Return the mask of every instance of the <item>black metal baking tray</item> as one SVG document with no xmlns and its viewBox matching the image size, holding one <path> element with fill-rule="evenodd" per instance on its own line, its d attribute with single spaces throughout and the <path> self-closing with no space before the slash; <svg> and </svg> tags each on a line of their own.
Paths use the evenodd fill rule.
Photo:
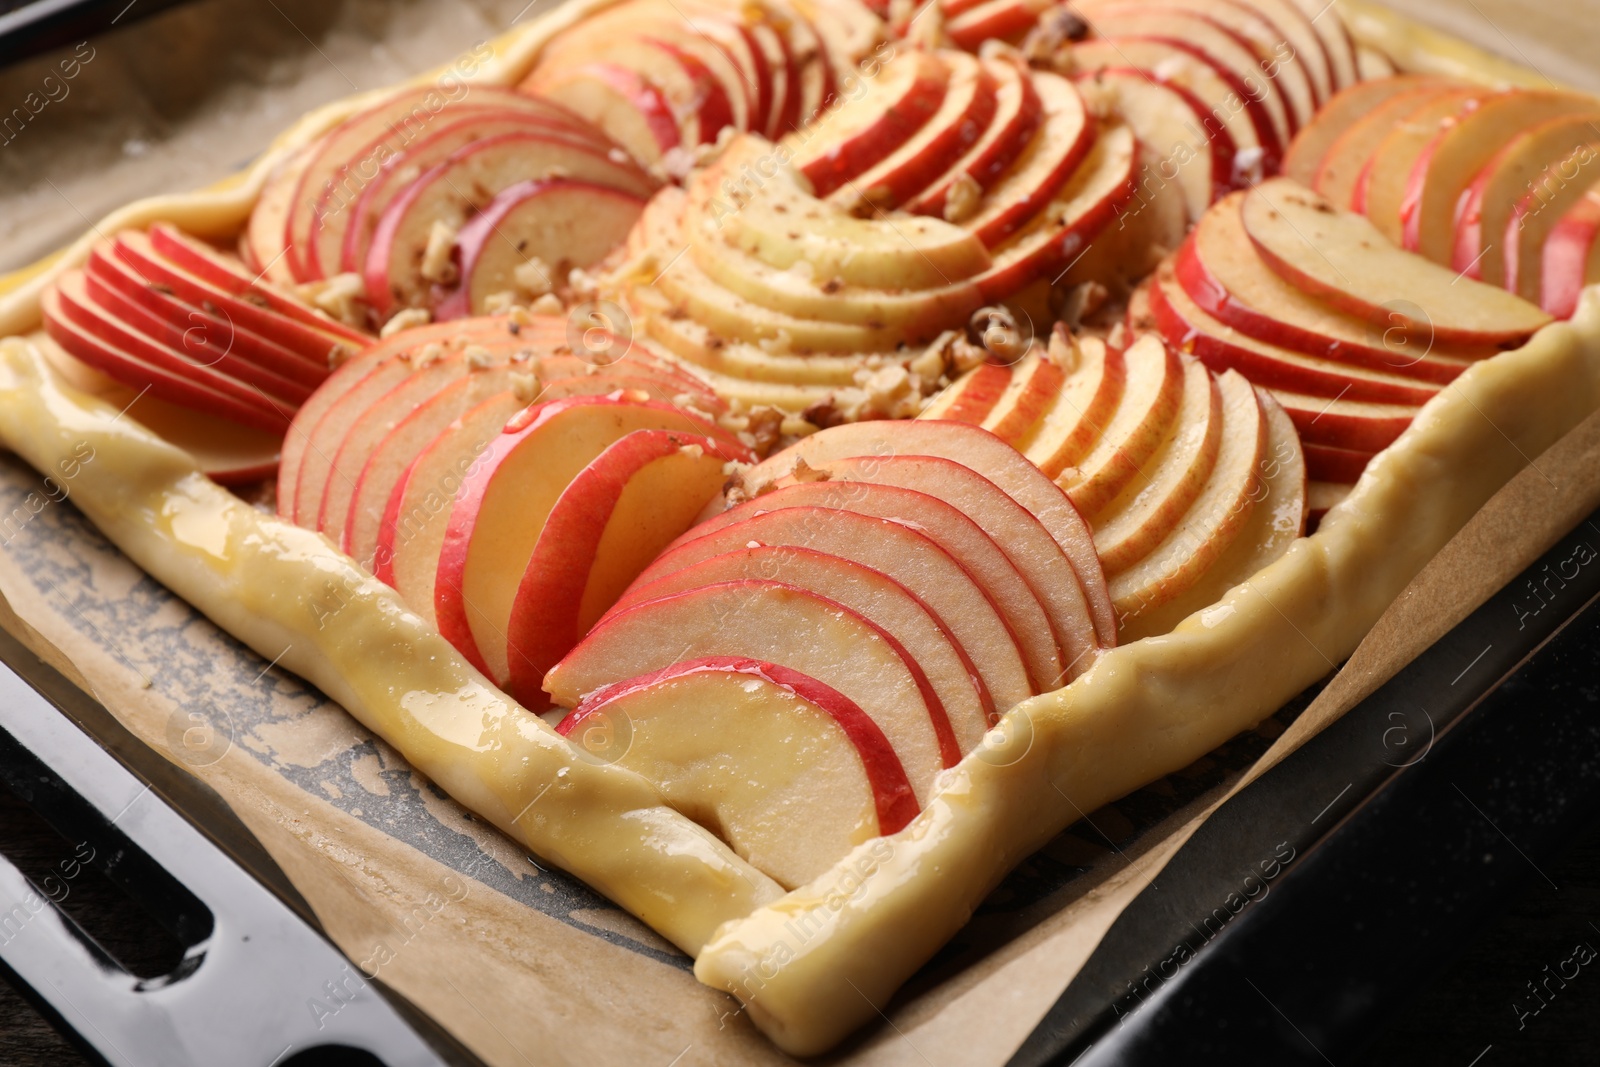
<svg viewBox="0 0 1600 1067">
<path fill-rule="evenodd" d="M 171 7 L 183 0 L 0 0 L 0 67 L 63 45 L 80 41 Z"/>
</svg>

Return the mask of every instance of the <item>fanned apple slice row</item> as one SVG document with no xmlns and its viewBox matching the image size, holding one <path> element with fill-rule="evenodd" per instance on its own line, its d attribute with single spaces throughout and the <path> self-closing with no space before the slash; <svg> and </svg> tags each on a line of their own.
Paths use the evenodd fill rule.
<svg viewBox="0 0 1600 1067">
<path fill-rule="evenodd" d="M 846 558 L 799 546 L 758 544 L 734 549 L 629 588 L 612 611 L 621 611 L 636 603 L 723 582 L 745 580 L 772 580 L 803 588 L 841 604 L 878 624 L 906 649 L 923 670 L 945 710 L 959 751 L 965 754 L 978 744 L 989 727 L 999 717 L 982 675 L 947 624 L 918 595 L 888 575 Z"/>
<path fill-rule="evenodd" d="M 1113 647 L 1117 630 L 1103 573 L 1088 524 L 1058 485 L 1013 447 L 978 427 L 950 421 L 917 419 L 908 421 L 853 423 L 833 427 L 805 438 L 743 473 L 740 480 L 751 495 L 780 478 L 793 473 L 801 460 L 815 468 L 836 459 L 890 455 L 928 455 L 963 463 L 990 480 L 1030 512 L 1041 522 L 1069 558 L 1089 601 L 1101 647 Z"/>
<path fill-rule="evenodd" d="M 513 418 L 467 473 L 456 493 L 440 551 L 434 585 L 434 605 L 440 633 L 491 679 L 502 685 L 509 679 L 510 657 L 518 654 L 507 643 L 514 598 L 541 534 L 562 493 L 579 473 L 617 440 L 637 430 L 657 429 L 729 440 L 715 424 L 672 405 L 620 396 L 585 396 L 535 404 Z"/>
<path fill-rule="evenodd" d="M 1282 166 L 1282 174 L 1309 187 L 1316 185 L 1317 176 L 1336 141 L 1365 116 L 1399 96 L 1420 89 L 1446 88 L 1455 83 L 1436 75 L 1405 74 L 1388 78 L 1364 81 L 1343 90 L 1325 103 L 1313 120 L 1298 133 L 1286 152 Z"/>
<path fill-rule="evenodd" d="M 1600 195 L 1591 190 L 1565 213 L 1551 230 L 1542 250 L 1541 306 L 1554 317 L 1566 319 L 1573 314 L 1584 287 L 1600 281 Z"/>
<path fill-rule="evenodd" d="M 919 417 L 963 422 L 976 425 L 984 421 L 1010 387 L 1014 374 L 1012 364 L 985 362 L 973 368 L 941 392 Z"/>
<path fill-rule="evenodd" d="M 1051 359 L 1067 371 L 1063 384 L 1031 436 L 1019 446 L 1028 459 L 1052 479 L 1079 462 L 1097 442 L 1119 406 L 1127 380 L 1126 364 L 1121 349 L 1110 349 L 1098 338 L 1072 339 L 1064 326 L 1058 326 L 1050 340 Z"/>
<path fill-rule="evenodd" d="M 1461 278 L 1454 272 L 1392 246 L 1363 216 L 1339 211 L 1321 197 L 1286 179 L 1275 179 L 1252 190 L 1243 203 L 1242 215 L 1247 235 L 1271 268 L 1292 284 L 1346 312 L 1387 328 L 1399 323 L 1441 341 L 1471 345 L 1520 344 L 1551 319 L 1534 305 L 1502 290 Z"/>
<path fill-rule="evenodd" d="M 860 96 L 846 101 L 793 138 L 794 166 L 811 182 L 817 196 L 827 196 L 864 173 L 908 141 L 938 113 L 950 87 L 951 69 L 935 54 L 907 50 L 888 62 Z"/>
<path fill-rule="evenodd" d="M 1058 392 L 1063 379 L 1061 368 L 1042 351 L 1036 348 L 1014 366 L 1011 379 L 991 410 L 983 418 L 980 425 L 1013 446 L 1028 436 Z"/>
<path fill-rule="evenodd" d="M 1043 608 L 1059 640 L 1059 653 L 1069 681 L 1091 665 L 1098 642 L 1089 605 L 1070 561 L 1039 520 L 989 480 L 963 464 L 937 457 L 892 455 L 832 460 L 820 468 L 831 483 L 867 482 L 920 492 L 944 501 L 974 521 L 1009 558 Z"/>
<path fill-rule="evenodd" d="M 546 697 L 541 686 L 545 673 L 567 653 L 667 544 L 684 534 L 707 503 L 721 492 L 728 463 L 753 461 L 754 455 L 743 446 L 676 431 L 649 429 L 625 434 L 594 458 L 562 491 L 543 526 L 514 595 L 507 632 L 510 691 L 529 710 L 542 710 Z"/>
<path fill-rule="evenodd" d="M 1165 440 L 1137 477 L 1106 510 L 1108 519 L 1096 526 L 1095 541 L 1110 579 L 1149 554 L 1170 535 L 1198 497 L 1213 471 L 1221 448 L 1223 415 L 1221 391 L 1204 365 L 1196 361 L 1184 361 L 1183 399 Z"/>
<path fill-rule="evenodd" d="M 1095 445 L 1079 463 L 1063 472 L 1057 480 L 1079 512 L 1091 521 L 1136 479 L 1162 443 L 1179 410 L 1184 392 L 1184 371 L 1179 355 L 1158 339 L 1147 335 L 1138 339 L 1124 354 L 1127 376 L 1121 402 Z"/>
<path fill-rule="evenodd" d="M 972 183 L 979 192 L 988 190 L 1026 149 L 1031 142 L 1042 118 L 1043 105 L 1030 70 L 1006 55 L 991 57 L 980 57 L 979 61 L 996 83 L 994 115 L 979 140 L 945 170 L 930 181 L 929 186 L 904 206 L 907 211 L 944 218 L 946 214 L 950 191 L 958 183 Z"/>
<path fill-rule="evenodd" d="M 1586 169 L 1600 158 L 1600 140 L 1579 147 L 1566 157 L 1552 164 L 1534 180 L 1531 187 L 1516 203 L 1507 224 L 1504 240 L 1504 283 L 1506 289 L 1532 302 L 1541 302 L 1544 289 L 1542 274 L 1544 263 L 1543 251 L 1551 233 L 1572 208 L 1590 195 L 1595 188 L 1595 175 Z"/>
<path fill-rule="evenodd" d="M 785 550 L 801 549 L 843 559 L 885 575 L 915 595 L 946 628 L 977 669 L 995 709 L 1003 710 L 1035 694 L 1018 641 L 991 597 L 974 576 L 927 535 L 905 524 L 849 511 L 808 507 L 754 512 L 716 531 L 691 530 L 647 568 L 619 601 L 630 605 L 640 592 L 671 575 L 711 559 L 757 547 Z M 958 718 L 969 700 L 962 696 L 945 710 Z M 942 673 L 936 678 L 942 692 L 960 693 Z M 785 570 L 759 577 L 785 580 Z"/>
<path fill-rule="evenodd" d="M 936 774 L 959 759 L 945 714 L 918 666 L 883 628 L 839 603 L 797 587 L 774 581 L 745 580 L 721 583 L 641 602 L 606 618 L 546 676 L 545 684 L 555 704 L 574 707 L 606 685 L 703 657 L 743 657 L 781 665 L 816 679 L 850 699 L 874 720 L 898 756 L 920 804 L 929 796 Z"/>
<path fill-rule="evenodd" d="M 1377 403 L 1307 395 L 1279 388 L 1267 390 L 1289 415 L 1304 442 L 1373 453 L 1388 447 L 1408 428 L 1420 409 L 1416 406 Z"/>
<path fill-rule="evenodd" d="M 761 510 L 812 508 L 846 511 L 906 524 L 923 533 L 973 576 L 988 593 L 1021 647 L 1034 692 L 1044 692 L 1064 684 L 1066 668 L 1061 640 L 1035 592 L 1010 557 L 980 525 L 946 501 L 923 492 L 877 482 L 812 482 L 790 483 L 703 522 L 695 530 L 713 533 Z M 922 586 L 911 586 L 922 594 Z"/>
<path fill-rule="evenodd" d="M 1162 603 L 1155 600 L 1142 610 L 1134 604 L 1121 617 L 1123 641 L 1170 632 L 1180 621 L 1217 603 L 1231 589 L 1245 582 L 1282 556 L 1307 528 L 1307 475 L 1298 435 L 1289 417 L 1272 398 L 1257 391 L 1256 396 L 1266 419 L 1266 443 L 1243 498 L 1247 514 L 1237 534 L 1221 553 L 1208 550 L 1212 561 L 1195 583 Z M 1193 539 L 1202 533 L 1186 515 L 1175 537 L 1188 528 Z M 1191 509 L 1193 519 L 1201 517 Z"/>
<path fill-rule="evenodd" d="M 557 730 L 595 757 L 634 771 L 657 785 L 666 803 L 721 837 L 740 856 L 789 889 L 818 877 L 859 843 L 903 828 L 919 809 L 906 772 L 884 732 L 858 704 L 831 687 L 785 666 L 736 657 L 708 657 L 674 665 L 600 689 L 561 721 Z"/>
<path fill-rule="evenodd" d="M 1199 582 L 1244 530 L 1257 501 L 1251 496 L 1267 453 L 1268 419 L 1254 387 L 1243 377 L 1231 371 L 1217 379 L 1222 402 L 1222 440 L 1211 472 L 1201 491 L 1168 535 L 1150 552 L 1111 579 L 1112 596 L 1120 617 L 1134 616 L 1173 600 Z"/>
<path fill-rule="evenodd" d="M 1312 13 L 1305 12 L 1292 0 L 1242 0 L 1246 5 L 1257 11 L 1279 31 L 1289 46 L 1288 50 L 1297 62 L 1303 64 L 1318 107 L 1325 106 L 1343 87 L 1334 76 L 1327 50 L 1311 20 Z"/>
<path fill-rule="evenodd" d="M 1342 313 L 1323 301 L 1307 295 L 1269 269 L 1256 252 L 1245 231 L 1241 211 L 1245 194 L 1240 192 L 1205 215 L 1177 253 L 1172 268 L 1185 294 L 1209 315 L 1250 338 L 1314 357 L 1435 384 L 1448 384 L 1479 359 L 1495 354 L 1498 348 L 1447 348 L 1393 329 Z"/>
<path fill-rule="evenodd" d="M 1495 95 L 1491 89 L 1480 87 L 1445 92 L 1389 131 L 1378 144 L 1364 167 L 1352 194 L 1349 208 L 1367 216 L 1391 244 L 1401 245 L 1404 229 L 1402 215 L 1407 188 L 1414 168 L 1440 133 L 1461 121 L 1490 102 Z"/>
<path fill-rule="evenodd" d="M 1360 80 L 1354 46 L 1341 16 L 1336 8 L 1328 6 L 1323 0 L 1288 0 L 1297 9 L 1316 31 L 1328 60 L 1333 89 L 1337 91 L 1355 84 Z"/>
<path fill-rule="evenodd" d="M 1150 311 L 1167 342 L 1187 355 L 1195 356 L 1217 373 L 1234 368 L 1257 385 L 1325 397 L 1393 404 L 1421 405 L 1437 394 L 1441 385 L 1331 360 L 1321 359 L 1246 336 L 1217 320 L 1194 302 L 1175 278 L 1170 264 L 1159 268 L 1149 294 Z"/>
<path fill-rule="evenodd" d="M 1379 101 L 1338 136 L 1325 153 L 1311 187 L 1339 206 L 1348 207 L 1376 148 L 1392 130 L 1424 112 L 1441 99 L 1457 99 L 1462 94 L 1471 92 L 1473 87 L 1460 81 L 1445 80 L 1438 82 L 1420 83 L 1405 91 Z"/>
</svg>

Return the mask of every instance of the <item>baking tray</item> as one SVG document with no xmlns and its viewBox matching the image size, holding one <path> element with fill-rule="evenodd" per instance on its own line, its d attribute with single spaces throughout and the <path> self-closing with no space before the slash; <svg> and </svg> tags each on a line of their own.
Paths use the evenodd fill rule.
<svg viewBox="0 0 1600 1067">
<path fill-rule="evenodd" d="M 0 0 L 0 66 L 21 60 L 56 47 L 85 39 L 121 25 L 130 23 L 182 2 L 184 0 Z"/>
</svg>

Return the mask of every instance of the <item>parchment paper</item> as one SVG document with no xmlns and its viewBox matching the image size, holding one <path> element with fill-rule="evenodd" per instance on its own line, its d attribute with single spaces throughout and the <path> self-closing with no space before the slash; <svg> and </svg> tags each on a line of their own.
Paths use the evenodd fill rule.
<svg viewBox="0 0 1600 1067">
<path fill-rule="evenodd" d="M 635 920 L 474 819 L 316 691 L 241 647 L 121 557 L 71 506 L 71 486 L 49 488 L 16 459 L 0 461 L 0 622 L 82 685 L 143 740 L 215 788 L 283 868 L 352 965 L 329 982 L 358 983 L 371 976 L 411 1000 L 490 1064 L 760 1064 L 786 1061 L 737 1014 L 735 1002 L 694 982 L 688 960 Z M 888 1018 L 830 1059 L 849 1064 L 1002 1064 L 1086 960 L 1111 922 L 1219 802 L 1353 705 L 1600 503 L 1600 419 L 1592 419 L 1505 489 L 1404 594 L 1333 682 L 1188 768 L 1084 819 L 1008 878 L 963 931 L 888 1007 Z M 515 20 L 520 4 L 474 4 L 208 0 L 95 41 L 67 95 L 0 151 L 0 257 L 15 266 L 81 232 L 91 217 L 143 193 L 195 186 L 226 173 L 306 108 L 437 64 Z M 20 97 L 73 48 L 0 74 L 0 92 Z M 339 1004 L 322 988 L 305 990 L 308 1014 L 336 1012 Z M 1569 27 L 1554 47 L 1583 48 Z"/>
</svg>

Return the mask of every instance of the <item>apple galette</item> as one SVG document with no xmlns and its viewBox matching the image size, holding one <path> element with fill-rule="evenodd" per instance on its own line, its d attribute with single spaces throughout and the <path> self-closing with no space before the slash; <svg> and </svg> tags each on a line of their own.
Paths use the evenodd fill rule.
<svg viewBox="0 0 1600 1067">
<path fill-rule="evenodd" d="M 787 1051 L 824 1050 L 865 1020 L 958 928 L 1001 875 L 1081 814 L 1190 762 L 1272 711 L 1343 659 L 1406 582 L 1502 483 L 1600 404 L 1600 310 L 1582 291 L 1600 278 L 1599 100 L 1405 73 L 1309 0 L 949 0 L 920 7 L 841 0 L 623 0 L 570 4 L 443 76 L 348 101 L 300 122 L 234 187 L 128 209 L 5 295 L 0 434 L 44 472 L 86 440 L 101 458 L 77 477 L 72 500 L 131 557 L 243 641 L 321 687 L 459 801 L 651 923 Z"/>
</svg>

